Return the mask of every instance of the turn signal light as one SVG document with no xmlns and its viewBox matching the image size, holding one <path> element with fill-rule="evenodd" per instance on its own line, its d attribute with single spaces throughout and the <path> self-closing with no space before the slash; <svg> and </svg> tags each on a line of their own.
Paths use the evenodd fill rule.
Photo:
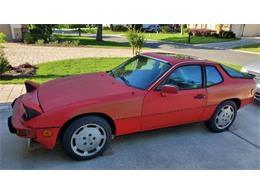
<svg viewBox="0 0 260 195">
<path fill-rule="evenodd" d="M 49 129 L 45 129 L 44 131 L 43 129 L 42 135 L 45 137 L 51 137 L 52 135 L 52 131 Z"/>
</svg>

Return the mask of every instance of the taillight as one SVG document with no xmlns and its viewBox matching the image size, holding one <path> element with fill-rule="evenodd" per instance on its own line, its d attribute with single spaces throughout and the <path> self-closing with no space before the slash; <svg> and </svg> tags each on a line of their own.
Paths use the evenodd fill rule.
<svg viewBox="0 0 260 195">
<path fill-rule="evenodd" d="M 24 110 L 25 112 L 23 116 L 23 117 L 25 120 L 29 120 L 41 114 L 40 112 L 33 110 L 35 109 L 29 108 L 24 106 Z"/>
</svg>

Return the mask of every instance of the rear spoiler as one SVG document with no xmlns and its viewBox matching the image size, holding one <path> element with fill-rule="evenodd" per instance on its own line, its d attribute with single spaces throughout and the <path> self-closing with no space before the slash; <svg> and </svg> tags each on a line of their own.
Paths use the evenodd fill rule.
<svg viewBox="0 0 260 195">
<path fill-rule="evenodd" d="M 37 89 L 40 85 L 39 84 L 32 81 L 27 80 L 26 82 L 25 80 L 26 93 L 27 91 L 27 93 Z"/>
</svg>

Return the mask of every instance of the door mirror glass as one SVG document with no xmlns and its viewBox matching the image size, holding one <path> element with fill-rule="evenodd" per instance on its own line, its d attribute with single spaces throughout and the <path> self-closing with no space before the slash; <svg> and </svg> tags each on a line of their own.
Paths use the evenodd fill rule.
<svg viewBox="0 0 260 195">
<path fill-rule="evenodd" d="M 161 92 L 162 96 L 166 96 L 166 94 L 177 94 L 178 93 L 178 89 L 177 86 L 173 85 L 163 85 L 162 90 L 161 88 Z"/>
</svg>

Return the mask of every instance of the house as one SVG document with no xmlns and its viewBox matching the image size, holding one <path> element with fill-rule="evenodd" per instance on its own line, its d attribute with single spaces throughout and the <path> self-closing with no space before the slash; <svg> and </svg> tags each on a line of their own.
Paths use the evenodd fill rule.
<svg viewBox="0 0 260 195">
<path fill-rule="evenodd" d="M 193 29 L 206 29 L 220 31 L 221 29 L 227 31 L 231 31 L 235 33 L 236 35 L 236 37 L 249 37 L 260 36 L 260 24 L 188 24 L 188 28 Z"/>
<path fill-rule="evenodd" d="M 0 32 L 4 33 L 6 37 L 5 36 L 6 41 L 21 41 L 22 39 L 22 33 L 26 31 L 27 28 L 26 25 L 20 24 L 0 24 Z"/>
</svg>

